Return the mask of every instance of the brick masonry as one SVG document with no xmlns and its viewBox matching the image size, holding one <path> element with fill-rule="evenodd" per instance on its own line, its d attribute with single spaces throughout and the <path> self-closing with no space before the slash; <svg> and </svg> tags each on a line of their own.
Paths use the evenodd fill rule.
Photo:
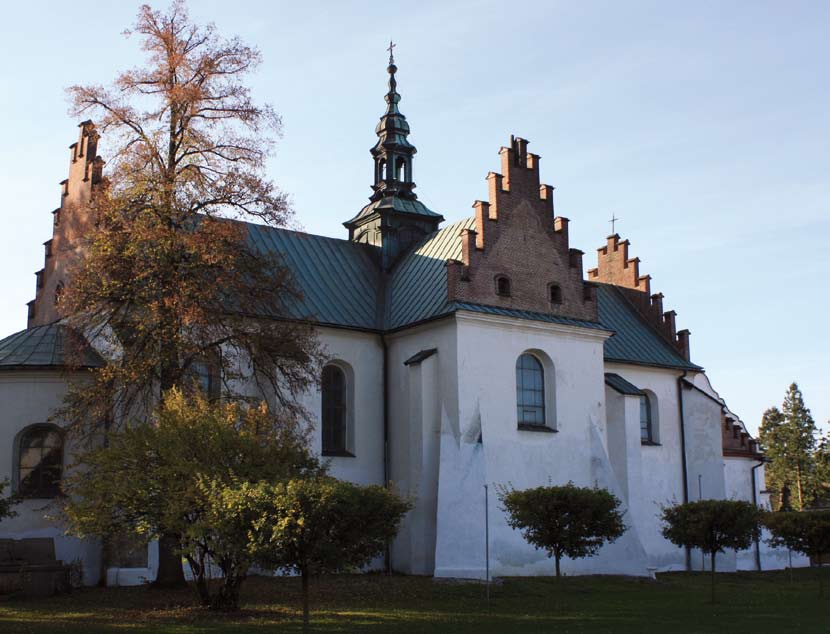
<svg viewBox="0 0 830 634">
<path fill-rule="evenodd" d="M 82 240 L 89 231 L 92 221 L 89 205 L 95 192 L 103 182 L 102 172 L 105 161 L 97 154 L 99 135 L 91 121 L 84 121 L 79 126 L 79 140 L 70 146 L 70 166 L 68 179 L 61 182 L 61 202 L 59 207 L 53 211 L 53 237 L 44 244 L 44 267 L 36 273 L 36 298 L 29 303 L 28 327 L 51 323 L 60 317 L 56 302 L 60 289 L 66 281 L 68 269 L 79 259 Z"/>
<path fill-rule="evenodd" d="M 474 202 L 476 229 L 462 231 L 462 260 L 448 262 L 448 300 L 482 304 L 506 308 L 533 311 L 592 321 L 597 321 L 596 293 L 594 286 L 584 281 L 582 271 L 582 251 L 568 247 L 568 218 L 554 217 L 553 187 L 540 183 L 539 156 L 527 152 L 527 140 L 511 137 L 510 146 L 500 148 L 502 173 L 488 173 L 489 202 L 479 201 Z M 500 294 L 497 290 L 497 278 L 502 276 L 509 280 L 509 294 Z"/>
<path fill-rule="evenodd" d="M 672 310 L 663 312 L 663 293 L 651 294 L 651 278 L 647 275 L 639 275 L 639 258 L 629 258 L 629 240 L 620 240 L 618 233 L 608 236 L 606 245 L 598 249 L 598 267 L 588 270 L 588 279 L 593 282 L 615 285 L 629 300 L 658 333 L 686 359 L 690 359 L 689 342 L 690 330 L 676 331 L 676 313 Z"/>
</svg>

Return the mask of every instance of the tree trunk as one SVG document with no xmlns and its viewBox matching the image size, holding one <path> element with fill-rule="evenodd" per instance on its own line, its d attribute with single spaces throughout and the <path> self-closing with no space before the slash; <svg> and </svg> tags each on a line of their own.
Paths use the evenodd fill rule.
<svg viewBox="0 0 830 634">
<path fill-rule="evenodd" d="M 561 556 L 557 554 L 556 556 L 555 554 L 555 565 L 556 577 L 559 578 L 561 577 L 560 562 Z"/>
<path fill-rule="evenodd" d="M 193 578 L 195 589 L 202 606 L 209 606 L 211 602 L 210 589 L 205 576 L 205 570 L 204 561 L 198 563 L 191 555 L 185 555 L 190 567 Z"/>
<path fill-rule="evenodd" d="M 711 560 L 711 603 L 715 604 L 716 598 L 715 593 L 716 559 L 716 552 L 714 551 L 710 554 Z"/>
<path fill-rule="evenodd" d="M 210 610 L 226 611 L 226 612 L 239 610 L 239 599 L 240 587 L 244 578 L 231 572 L 225 572 L 224 582 L 212 600 L 210 606 Z"/>
<path fill-rule="evenodd" d="M 817 571 L 819 582 L 819 596 L 823 598 L 824 594 L 824 580 L 822 570 L 823 566 L 822 565 L 822 559 L 819 555 L 818 562 Z"/>
<path fill-rule="evenodd" d="M 799 505 L 799 511 L 804 511 L 804 506 L 803 493 L 802 480 L 801 467 L 800 462 L 796 463 L 797 486 Z"/>
<path fill-rule="evenodd" d="M 304 568 L 301 573 L 302 589 L 303 628 L 303 632 L 306 633 L 309 631 L 309 575 L 308 570 Z"/>
<path fill-rule="evenodd" d="M 180 543 L 179 536 L 174 534 L 163 534 L 158 541 L 159 558 L 157 578 L 152 585 L 163 588 L 185 587 L 186 583 L 185 579 L 180 555 L 178 551 Z"/>
</svg>

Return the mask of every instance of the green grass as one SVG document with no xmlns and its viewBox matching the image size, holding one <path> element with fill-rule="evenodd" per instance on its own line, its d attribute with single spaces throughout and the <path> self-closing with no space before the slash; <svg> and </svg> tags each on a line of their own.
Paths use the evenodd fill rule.
<svg viewBox="0 0 830 634">
<path fill-rule="evenodd" d="M 660 575 L 656 581 L 617 577 L 534 578 L 508 579 L 492 586 L 489 606 L 482 584 L 442 582 L 422 577 L 360 575 L 323 578 L 312 583 L 312 632 L 394 632 L 398 634 L 421 632 L 529 633 L 538 632 L 573 633 L 698 633 L 761 634 L 771 632 L 830 632 L 830 597 L 819 598 L 815 570 L 796 570 L 791 577 L 789 572 L 718 574 L 718 604 L 710 604 L 707 574 L 679 573 Z M 243 610 L 233 614 L 215 614 L 194 606 L 194 597 L 189 590 L 172 592 L 140 588 L 88 589 L 48 599 L 0 601 L 0 634 L 107 633 L 297 633 L 301 632 L 299 579 L 250 578 L 243 587 Z"/>
</svg>

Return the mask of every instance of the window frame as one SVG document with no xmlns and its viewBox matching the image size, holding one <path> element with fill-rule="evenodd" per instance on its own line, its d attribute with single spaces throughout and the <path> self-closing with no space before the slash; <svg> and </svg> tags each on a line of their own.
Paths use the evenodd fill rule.
<svg viewBox="0 0 830 634">
<path fill-rule="evenodd" d="M 63 495 L 59 485 L 64 479 L 66 442 L 65 431 L 58 426 L 50 423 L 36 423 L 27 426 L 20 430 L 14 439 L 13 452 L 13 488 L 16 495 L 22 499 L 56 499 Z M 57 472 L 57 476 L 53 480 L 51 484 L 44 485 L 41 479 L 37 486 L 30 489 L 25 485 L 26 479 L 21 473 L 24 468 L 33 473 L 41 463 L 33 467 L 23 467 L 21 463 L 24 457 L 23 443 L 29 435 L 37 432 L 43 432 L 44 434 L 55 433 L 59 440 L 59 459 L 53 466 Z M 42 462 L 44 448 L 40 446 Z"/>
<path fill-rule="evenodd" d="M 320 395 L 320 441 L 321 455 L 328 457 L 355 457 L 353 450 L 353 420 L 352 375 L 350 368 L 339 362 L 328 362 L 323 367 L 321 372 Z M 327 407 L 327 396 L 326 373 L 328 369 L 336 370 L 343 381 L 340 387 L 339 404 L 335 403 L 332 407 Z M 342 443 L 335 443 L 329 442 L 329 434 L 328 428 L 332 421 L 327 421 L 328 412 L 340 410 L 341 419 L 339 423 L 342 428 L 339 433 L 342 439 Z"/>
<path fill-rule="evenodd" d="M 642 390 L 640 397 L 640 428 L 641 432 L 640 439 L 642 445 L 651 446 L 656 446 L 660 445 L 659 438 L 659 419 L 656 396 L 648 390 Z M 644 427 L 643 410 L 643 402 L 645 405 L 646 418 Z M 643 431 L 648 431 L 645 435 Z"/>
<path fill-rule="evenodd" d="M 510 278 L 506 275 L 502 274 L 497 274 L 494 279 L 495 289 L 495 294 L 500 297 L 511 297 L 512 285 Z M 501 288 L 503 283 L 506 288 Z"/>
<path fill-rule="evenodd" d="M 533 428 L 543 428 L 548 427 L 547 423 L 545 373 L 544 365 L 538 357 L 529 352 L 524 352 L 517 358 L 515 366 L 515 378 L 517 425 L 520 429 L 528 427 Z M 528 404 L 524 399 L 528 393 L 539 395 Z M 532 361 L 534 367 L 521 367 L 526 359 Z M 526 416 L 530 410 L 534 412 L 533 421 Z M 532 378 L 530 387 L 524 386 L 528 378 Z M 537 373 L 539 381 L 534 380 Z M 539 388 L 535 387 L 538 382 Z"/>
</svg>

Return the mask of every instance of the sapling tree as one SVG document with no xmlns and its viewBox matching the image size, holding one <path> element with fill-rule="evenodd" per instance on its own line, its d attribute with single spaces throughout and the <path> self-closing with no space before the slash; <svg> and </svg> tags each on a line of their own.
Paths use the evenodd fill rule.
<svg viewBox="0 0 830 634">
<path fill-rule="evenodd" d="M 252 532 L 252 551 L 254 559 L 263 567 L 285 569 L 301 575 L 303 602 L 303 628 L 307 631 L 309 619 L 309 580 L 312 575 L 354 570 L 364 566 L 383 552 L 387 544 L 396 534 L 403 516 L 412 507 L 409 501 L 380 486 L 363 486 L 326 477 L 289 480 L 271 484 L 265 482 L 226 493 L 226 506 L 242 515 L 255 517 Z"/>
<path fill-rule="evenodd" d="M 563 486 L 545 486 L 522 490 L 502 487 L 499 492 L 499 498 L 508 517 L 508 523 L 512 528 L 521 530 L 523 537 L 536 548 L 545 550 L 555 561 L 556 576 L 561 577 L 560 564 L 562 557 L 581 558 L 595 555 L 603 544 L 615 541 L 626 531 L 618 498 L 605 489 L 577 487 L 571 482 Z"/>
<path fill-rule="evenodd" d="M 821 567 L 824 557 L 830 556 L 830 509 L 820 511 L 790 512 L 778 512 L 765 514 L 763 521 L 764 526 L 770 531 L 771 537 L 767 540 L 770 545 L 778 547 L 784 547 L 805 554 L 818 564 L 819 592 L 822 597 L 824 593 L 823 576 L 821 572 Z"/>
<path fill-rule="evenodd" d="M 687 548 L 697 548 L 710 557 L 711 579 L 711 601 L 715 603 L 715 590 L 716 556 L 727 549 L 742 550 L 749 548 L 760 536 L 760 525 L 761 511 L 749 502 L 733 500 L 700 500 L 664 508 L 662 514 L 662 535 L 675 545 Z"/>
</svg>

